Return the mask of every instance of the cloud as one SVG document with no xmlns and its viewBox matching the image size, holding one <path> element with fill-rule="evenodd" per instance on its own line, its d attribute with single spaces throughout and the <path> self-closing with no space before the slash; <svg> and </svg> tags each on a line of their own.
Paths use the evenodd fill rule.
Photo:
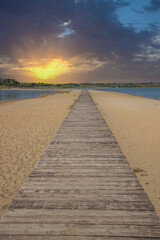
<svg viewBox="0 0 160 240">
<path fill-rule="evenodd" d="M 108 58 L 115 60 L 115 56 L 118 57 L 119 61 L 130 61 L 134 59 L 134 55 L 142 51 L 144 47 L 150 43 L 153 36 L 153 32 L 145 31 L 136 32 L 134 28 L 125 26 L 120 22 L 116 13 L 117 8 L 117 4 L 113 1 L 95 0 L 90 0 L 86 1 L 79 1 L 76 6 L 75 15 L 71 22 L 71 28 L 74 29 L 74 34 L 69 36 L 62 40 L 62 42 L 70 54 L 94 54 L 97 58 L 102 60 Z"/>
<path fill-rule="evenodd" d="M 155 55 L 155 49 L 159 47 L 159 42 L 152 42 L 157 35 L 158 29 L 136 32 L 134 28 L 125 26 L 120 21 L 117 14 L 118 9 L 129 5 L 129 1 L 117 0 L 40 0 L 29 0 L 25 1 L 19 0 L 10 0 L 0 0 L 0 49 L 1 59 L 9 59 L 8 68 L 4 68 L 0 62 L 0 66 L 3 71 L 7 73 L 9 68 L 13 69 L 23 69 L 18 59 L 25 59 L 26 63 L 34 61 L 42 63 L 41 59 L 47 59 L 48 63 L 56 59 L 63 59 L 76 66 L 70 73 L 75 74 L 79 74 L 83 72 L 96 71 L 103 70 L 104 65 L 108 70 L 108 64 L 117 65 L 121 66 L 123 71 L 122 64 L 129 68 L 132 62 L 135 68 L 136 56 L 142 56 L 136 61 L 146 61 L 148 55 L 153 62 L 159 56 Z M 148 53 L 147 50 L 153 43 L 154 45 Z M 112 72 L 114 76 L 116 71 L 114 67 Z"/>
<path fill-rule="evenodd" d="M 157 11 L 160 9 L 160 0 L 151 0 L 150 3 L 150 5 L 149 6 L 145 6 L 144 10 L 145 9 L 147 11 L 154 11 L 152 12 Z"/>
<path fill-rule="evenodd" d="M 52 81 L 55 77 L 66 74 L 70 75 L 73 74 L 79 74 L 85 72 L 93 71 L 103 66 L 105 63 L 98 60 L 91 56 L 86 57 L 78 56 L 77 56 L 72 58 L 71 57 L 70 61 L 65 61 L 61 59 L 55 59 L 51 61 L 50 59 L 40 59 L 38 62 L 31 59 L 18 59 L 17 63 L 13 64 L 14 63 L 10 63 L 10 59 L 9 58 L 3 59 L 5 58 L 0 58 L 1 71 L 11 75 L 17 74 L 25 74 L 26 76 L 35 77 L 35 79 L 50 80 Z"/>
<path fill-rule="evenodd" d="M 22 54 L 26 51 L 29 52 L 33 49 L 40 54 L 45 53 L 44 45 L 44 41 L 52 53 L 59 55 L 63 52 L 69 55 L 72 54 L 83 54 L 86 52 L 93 53 L 99 57 L 111 55 L 113 51 L 120 55 L 120 57 L 132 57 L 136 51 L 139 51 L 141 44 L 147 43 L 150 39 L 150 33 L 146 31 L 136 33 L 133 28 L 123 26 L 116 14 L 117 8 L 127 4 L 126 2 L 122 1 L 100 0 L 81 0 L 75 3 L 73 0 L 29 0 L 25 1 L 15 0 L 13 5 L 11 0 L 0 0 L 0 7 L 1 11 L 0 20 L 0 30 L 2 28 L 0 44 L 1 48 L 0 49 L 2 54 L 12 54 L 13 56 Z M 60 35 L 64 38 L 60 41 L 58 38 Z M 67 21 L 70 26 L 64 26 Z"/>
</svg>

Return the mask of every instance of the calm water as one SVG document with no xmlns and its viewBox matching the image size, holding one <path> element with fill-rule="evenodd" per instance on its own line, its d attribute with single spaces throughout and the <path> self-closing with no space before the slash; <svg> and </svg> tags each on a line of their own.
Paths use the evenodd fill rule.
<svg viewBox="0 0 160 240">
<path fill-rule="evenodd" d="M 155 87 L 149 88 L 149 87 L 147 88 L 106 88 L 92 89 L 95 90 L 105 91 L 114 92 L 118 92 L 130 94 L 140 96 L 152 98 L 156 99 L 160 99 L 160 88 L 157 87 L 153 88 Z M 0 101 L 16 99 L 33 98 L 34 98 L 47 93 L 53 93 L 57 91 L 38 90 L 0 90 Z"/>
<path fill-rule="evenodd" d="M 47 93 L 53 93 L 57 91 L 53 91 L 39 90 L 0 90 L 0 101 L 11 100 L 16 99 L 33 98 L 34 98 Z"/>
<path fill-rule="evenodd" d="M 95 89 L 97 90 L 106 91 L 113 92 L 117 92 L 130 94 L 140 96 L 151 98 L 158 99 L 160 99 L 160 87 L 151 87 L 146 88 L 111 88 L 105 89 L 107 88 L 101 89 Z"/>
</svg>

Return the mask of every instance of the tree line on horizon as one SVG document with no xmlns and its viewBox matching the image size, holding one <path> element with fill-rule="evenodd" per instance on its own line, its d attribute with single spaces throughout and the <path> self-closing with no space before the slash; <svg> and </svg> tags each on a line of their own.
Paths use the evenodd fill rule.
<svg viewBox="0 0 160 240">
<path fill-rule="evenodd" d="M 21 83 L 14 79 L 0 79 L 0 86 L 4 86 L 10 88 L 10 87 L 29 88 L 44 88 L 48 87 L 57 88 L 92 88 L 99 87 L 104 88 L 102 87 L 115 88 L 126 88 L 145 87 L 160 87 L 160 82 L 156 83 L 152 82 L 144 83 L 146 82 L 138 83 L 119 83 L 115 82 L 113 83 L 66 83 L 62 84 L 46 83 L 42 82 L 34 83 Z"/>
</svg>

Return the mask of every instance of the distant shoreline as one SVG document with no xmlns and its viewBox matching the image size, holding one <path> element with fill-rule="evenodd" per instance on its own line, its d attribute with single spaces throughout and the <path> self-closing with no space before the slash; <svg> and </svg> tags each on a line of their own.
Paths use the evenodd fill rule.
<svg viewBox="0 0 160 240">
<path fill-rule="evenodd" d="M 77 90 L 82 89 L 89 89 L 87 90 L 94 89 L 102 89 L 102 88 L 106 89 L 110 89 L 114 88 L 116 89 L 127 88 L 125 89 L 130 88 L 149 88 L 154 87 L 152 88 L 158 87 L 159 89 L 160 85 L 155 85 L 157 86 L 149 85 L 143 86 L 139 85 L 141 86 L 127 87 L 106 87 L 104 86 L 100 87 L 94 86 L 86 87 L 88 86 L 82 87 L 83 86 L 75 87 L 6 87 L 6 86 L 4 87 L 0 86 L 0 90 L 37 90 L 35 91 L 40 90 L 46 90 L 50 91 L 54 90 L 57 91 L 66 90 L 64 89 L 68 90 L 79 89 Z"/>
<path fill-rule="evenodd" d="M 59 83 L 58 84 L 54 83 L 50 83 L 38 82 L 39 83 L 33 82 L 19 82 L 14 79 L 0 79 L 0 89 L 6 89 L 4 88 L 11 89 L 9 88 L 22 89 L 81 89 L 103 88 L 133 88 L 156 87 L 160 87 L 160 82 L 154 83 L 156 82 L 151 82 L 145 83 L 147 82 L 135 83 L 120 83 L 116 82 L 112 83 L 105 83 L 101 82 L 97 83 Z"/>
<path fill-rule="evenodd" d="M 53 91 L 53 90 L 56 91 L 60 91 L 60 89 L 52 88 L 39 88 L 29 87 L 31 88 L 25 87 L 27 88 L 19 87 L 4 87 L 0 86 L 0 90 L 27 90 L 25 91 L 31 90 L 35 90 L 36 91 L 40 90 Z"/>
</svg>

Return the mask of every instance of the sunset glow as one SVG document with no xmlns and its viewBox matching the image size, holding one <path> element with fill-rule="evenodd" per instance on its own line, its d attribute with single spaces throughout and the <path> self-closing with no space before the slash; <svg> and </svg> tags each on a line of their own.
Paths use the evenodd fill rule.
<svg viewBox="0 0 160 240">
<path fill-rule="evenodd" d="M 54 78 L 67 72 L 68 72 L 69 68 L 68 63 L 67 61 L 64 61 L 60 59 L 56 59 L 51 62 L 50 62 L 45 66 L 37 66 L 24 68 L 28 71 L 34 76 L 39 79 L 46 80 L 51 78 L 54 79 Z"/>
</svg>

